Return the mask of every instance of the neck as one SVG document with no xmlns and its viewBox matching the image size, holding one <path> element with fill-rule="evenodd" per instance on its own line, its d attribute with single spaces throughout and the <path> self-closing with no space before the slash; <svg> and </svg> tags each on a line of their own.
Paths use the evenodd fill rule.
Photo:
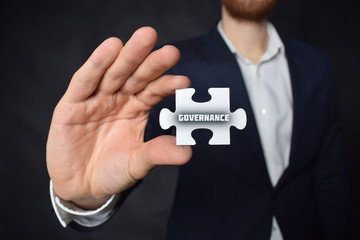
<svg viewBox="0 0 360 240">
<path fill-rule="evenodd" d="M 222 27 L 223 31 L 227 37 L 242 55 L 257 64 L 265 52 L 267 48 L 268 40 L 267 27 L 267 19 L 259 21 L 249 21 L 241 19 L 237 19 L 231 16 L 223 6 L 222 11 Z"/>
</svg>

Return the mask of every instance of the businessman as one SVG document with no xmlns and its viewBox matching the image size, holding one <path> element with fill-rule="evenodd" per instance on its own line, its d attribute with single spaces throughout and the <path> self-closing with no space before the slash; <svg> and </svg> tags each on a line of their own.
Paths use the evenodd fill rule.
<svg viewBox="0 0 360 240">
<path fill-rule="evenodd" d="M 267 15 L 277 0 L 222 0 L 222 19 L 207 35 L 151 51 L 156 41 L 156 31 L 148 27 L 137 30 L 125 45 L 117 38 L 109 38 L 99 46 L 81 68 L 75 73 L 65 94 L 55 109 L 47 143 L 47 165 L 51 180 L 51 191 L 54 209 L 64 226 L 72 221 L 87 227 L 95 226 L 105 221 L 112 215 L 124 196 L 157 165 L 181 165 L 172 212 L 167 227 L 167 239 L 349 239 L 348 204 L 345 170 L 341 154 L 341 144 L 331 65 L 327 56 L 317 49 L 300 42 L 280 36 L 272 24 L 267 21 Z M 161 130 L 158 123 L 159 110 L 164 107 L 174 110 L 174 100 L 171 96 L 176 89 L 190 86 L 191 79 L 191 86 L 197 90 L 196 101 L 208 101 L 207 89 L 211 87 L 229 87 L 231 91 L 231 111 L 241 107 L 247 111 L 248 123 L 243 131 L 231 131 L 231 146 L 210 146 L 201 143 L 192 148 L 188 146 L 177 146 L 171 132 Z M 197 142 L 208 142 L 208 134 L 199 132 Z"/>
</svg>

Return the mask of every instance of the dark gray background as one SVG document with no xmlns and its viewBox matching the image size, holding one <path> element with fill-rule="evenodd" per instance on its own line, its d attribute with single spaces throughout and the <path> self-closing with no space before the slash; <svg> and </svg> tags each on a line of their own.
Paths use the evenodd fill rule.
<svg viewBox="0 0 360 240">
<path fill-rule="evenodd" d="M 79 233 L 69 228 L 63 229 L 57 221 L 55 215 L 50 213 L 50 201 L 48 191 L 48 177 L 45 161 L 45 145 L 53 108 L 64 92 L 72 75 L 88 57 L 93 49 L 108 36 L 116 36 L 126 41 L 134 30 L 143 25 L 155 26 L 159 33 L 159 44 L 171 41 L 180 40 L 205 33 L 216 23 L 220 16 L 220 5 L 218 0 L 119 0 L 104 1 L 88 0 L 86 1 L 9 1 L 0 8 L 1 28 L 0 49 L 1 75 L 0 162 L 0 239 L 7 239 L 99 239 L 158 239 L 164 234 L 162 222 L 153 219 L 167 217 L 168 212 L 159 210 L 172 196 L 172 186 L 176 177 L 176 169 L 171 167 L 157 169 L 157 176 L 152 175 L 131 197 L 124 207 L 103 229 L 93 233 Z M 281 0 L 269 17 L 281 33 L 310 43 L 328 52 L 334 59 L 340 111 L 345 143 L 345 151 L 352 191 L 354 227 L 360 227 L 360 180 L 359 133 L 360 113 L 359 101 L 360 81 L 359 64 L 359 28 L 358 9 L 355 5 L 356 1 L 310 0 Z M 147 192 L 153 193 L 142 206 L 139 203 Z M 356 239 L 360 239 L 359 229 L 355 229 Z"/>
</svg>

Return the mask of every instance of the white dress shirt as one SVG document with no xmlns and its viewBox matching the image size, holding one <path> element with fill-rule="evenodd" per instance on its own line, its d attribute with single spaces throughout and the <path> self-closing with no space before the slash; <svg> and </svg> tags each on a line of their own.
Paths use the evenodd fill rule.
<svg viewBox="0 0 360 240">
<path fill-rule="evenodd" d="M 264 155 L 271 182 L 275 186 L 289 163 L 290 148 L 291 142 L 293 115 L 293 105 L 290 75 L 284 46 L 274 26 L 270 23 L 267 24 L 267 30 L 269 38 L 267 49 L 257 64 L 246 58 L 238 51 L 226 36 L 221 27 L 221 22 L 218 23 L 218 31 L 231 51 L 235 56 L 240 67 L 254 113 Z M 283 239 L 275 217 L 273 217 L 273 222 L 271 240 L 281 240 Z"/>
<path fill-rule="evenodd" d="M 255 117 L 258 130 L 271 182 L 275 186 L 289 163 L 289 158 L 293 117 L 291 81 L 284 46 L 277 32 L 272 24 L 268 22 L 267 29 L 269 39 L 267 48 L 258 64 L 256 64 L 242 55 L 234 46 L 221 29 L 221 20 L 218 24 L 218 30 L 230 50 L 235 56 L 241 70 Z M 80 224 L 89 227 L 99 225 L 107 220 L 112 214 L 112 210 L 119 196 L 114 194 L 102 207 L 93 211 L 85 211 L 78 208 L 74 205 L 62 200 L 55 195 L 52 189 L 52 185 L 50 182 L 50 190 L 52 202 L 55 212 L 59 220 L 64 227 L 71 221 L 75 221 Z M 273 217 L 273 221 L 272 232 L 270 240 L 282 240 L 283 238 L 275 217 Z"/>
</svg>

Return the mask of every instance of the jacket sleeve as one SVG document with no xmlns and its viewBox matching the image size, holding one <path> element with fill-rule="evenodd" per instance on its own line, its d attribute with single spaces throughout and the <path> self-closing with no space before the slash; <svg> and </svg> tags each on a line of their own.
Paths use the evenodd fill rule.
<svg viewBox="0 0 360 240">
<path fill-rule="evenodd" d="M 324 235 L 324 239 L 350 239 L 351 229 L 349 205 L 350 205 L 348 183 L 345 161 L 343 156 L 342 141 L 340 122 L 337 109 L 335 86 L 332 71 L 332 67 L 330 67 L 329 76 L 330 81 L 328 93 L 328 102 L 326 127 L 321 148 L 315 163 L 314 174 L 314 179 L 317 202 L 318 202 L 318 207 L 321 218 Z"/>
</svg>

